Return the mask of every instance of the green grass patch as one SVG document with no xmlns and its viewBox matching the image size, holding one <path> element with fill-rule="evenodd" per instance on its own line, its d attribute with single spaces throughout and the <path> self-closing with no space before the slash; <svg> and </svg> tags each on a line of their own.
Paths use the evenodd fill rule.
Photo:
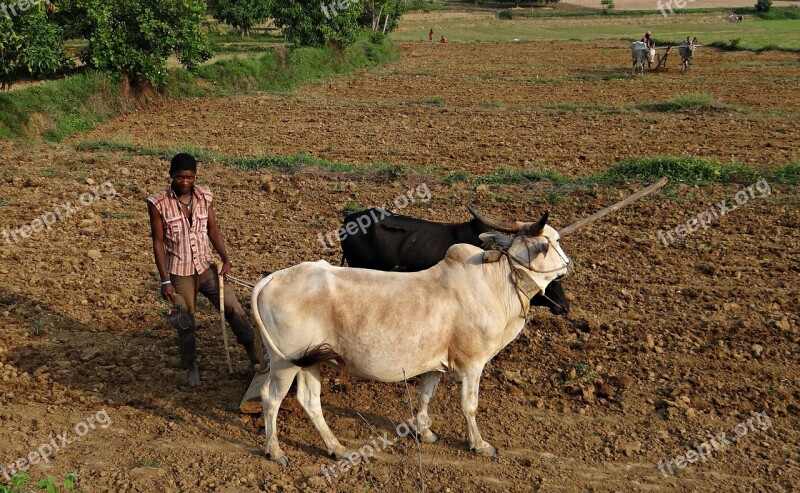
<svg viewBox="0 0 800 493">
<path fill-rule="evenodd" d="M 747 166 L 736 163 L 722 164 L 716 161 L 690 157 L 677 157 L 665 156 L 652 158 L 634 158 L 625 160 L 609 169 L 606 174 L 610 179 L 617 179 L 621 178 L 647 180 L 663 177 L 667 177 L 670 181 L 694 184 L 703 183 L 725 183 L 747 181 L 751 182 L 757 179 L 757 173 Z"/>
<path fill-rule="evenodd" d="M 301 153 L 294 156 L 270 156 L 251 158 L 219 158 L 220 161 L 237 166 L 244 171 L 250 171 L 268 168 L 286 172 L 296 172 L 305 167 L 318 167 L 325 168 L 337 172 L 354 171 L 354 166 L 344 163 L 337 163 L 315 157 L 307 153 Z"/>
<path fill-rule="evenodd" d="M 448 41 L 463 42 L 510 42 L 515 39 L 524 42 L 560 40 L 594 41 L 599 40 L 620 40 L 620 48 L 628 46 L 622 40 L 630 41 L 639 38 L 646 29 L 652 30 L 659 40 L 679 42 L 688 35 L 697 36 L 699 42 L 706 47 L 715 42 L 728 42 L 733 38 L 741 38 L 744 49 L 774 49 L 793 51 L 800 49 L 800 20 L 787 18 L 772 20 L 761 19 L 745 10 L 746 22 L 733 24 L 721 19 L 721 13 L 732 11 L 725 8 L 709 11 L 704 9 L 675 9 L 676 14 L 665 17 L 658 11 L 617 12 L 605 15 L 594 13 L 576 13 L 551 11 L 545 15 L 526 16 L 525 12 L 514 11 L 514 20 L 487 19 L 484 12 L 461 12 L 456 16 L 436 21 L 437 31 L 446 32 Z M 400 41 L 419 41 L 420 33 L 428 31 L 431 19 L 402 19 L 401 28 L 391 34 L 394 39 Z M 695 54 L 702 61 L 704 49 Z"/>
<path fill-rule="evenodd" d="M 712 111 L 736 111 L 740 112 L 744 111 L 742 108 L 713 100 L 710 95 L 704 93 L 702 94 L 680 94 L 671 100 L 660 102 L 650 102 L 633 105 L 628 107 L 645 111 L 662 112 Z"/>
<path fill-rule="evenodd" d="M 47 140 L 59 142 L 67 135 L 88 130 L 96 123 L 119 113 L 133 108 L 132 102 L 123 97 L 118 88 L 109 81 L 104 75 L 96 73 L 81 73 L 63 79 L 7 93 L 0 93 L 0 137 L 8 139 L 20 137 L 32 132 L 44 136 Z"/>
<path fill-rule="evenodd" d="M 447 185 L 466 183 L 472 186 L 485 185 L 522 185 L 541 182 L 549 183 L 552 187 L 546 194 L 548 202 L 555 204 L 565 196 L 575 193 L 594 195 L 597 186 L 609 185 L 631 181 L 652 181 L 662 177 L 668 178 L 670 182 L 703 185 L 718 183 L 752 184 L 763 177 L 771 183 L 800 185 L 800 163 L 794 163 L 769 169 L 759 169 L 737 162 L 721 163 L 712 159 L 666 156 L 627 159 L 611 166 L 605 172 L 573 178 L 549 169 L 517 169 L 501 167 L 488 174 L 474 174 L 464 171 L 449 172 L 438 166 L 413 166 L 408 164 L 383 161 L 361 164 L 353 164 L 332 161 L 305 153 L 289 156 L 231 157 L 200 149 L 162 149 L 105 141 L 96 141 L 77 145 L 76 150 L 87 151 L 122 152 L 135 155 L 158 156 L 166 160 L 178 152 L 191 152 L 201 161 L 213 160 L 248 171 L 270 169 L 287 173 L 296 173 L 308 168 L 316 168 L 331 173 L 347 176 L 351 179 L 381 182 L 392 182 L 414 174 L 424 177 L 428 183 L 440 183 Z M 128 217 L 120 215 L 111 217 L 123 219 Z"/>
<path fill-rule="evenodd" d="M 793 185 L 800 185 L 800 163 L 791 163 L 787 165 L 771 171 L 768 175 L 769 176 L 768 180 L 777 183 Z"/>
<path fill-rule="evenodd" d="M 800 48 L 794 48 L 784 47 L 774 43 L 766 44 L 758 47 L 751 44 L 743 43 L 741 38 L 736 38 L 728 41 L 715 41 L 708 43 L 708 46 L 713 47 L 727 51 L 750 51 L 758 53 L 770 51 L 782 51 L 794 53 L 800 53 Z"/>
<path fill-rule="evenodd" d="M 371 67 L 397 59 L 397 50 L 387 38 L 379 36 L 364 37 L 344 50 L 325 48 L 298 48 L 283 56 L 275 49 L 271 48 L 259 56 L 238 56 L 201 66 L 192 72 L 182 69 L 170 70 L 169 81 L 160 94 L 171 99 L 211 96 L 220 97 L 255 91 L 290 91 L 307 82 L 319 80 L 360 68 Z M 134 109 L 134 101 L 100 73 L 86 72 L 43 84 L 0 94 L 0 139 L 24 139 L 42 137 L 49 141 L 60 142 L 66 136 L 87 131 L 99 122 Z"/>
<path fill-rule="evenodd" d="M 437 96 L 435 97 L 427 98 L 423 99 L 419 99 L 409 100 L 407 104 L 419 104 L 426 105 L 435 106 L 439 107 L 444 106 L 444 101 L 442 97 Z"/>
</svg>

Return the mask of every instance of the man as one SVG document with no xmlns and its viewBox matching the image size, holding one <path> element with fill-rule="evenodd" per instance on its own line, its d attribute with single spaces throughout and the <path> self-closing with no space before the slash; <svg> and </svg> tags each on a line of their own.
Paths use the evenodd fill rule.
<svg viewBox="0 0 800 493">
<path fill-rule="evenodd" d="M 195 386 L 200 383 L 199 370 L 196 363 L 195 308 L 197 293 L 201 293 L 219 310 L 219 284 L 217 268 L 211 263 L 212 257 L 209 241 L 219 255 L 223 263 L 221 275 L 231 274 L 231 263 L 213 210 L 213 195 L 208 188 L 195 185 L 196 173 L 196 160 L 190 154 L 180 153 L 172 158 L 169 173 L 172 181 L 168 189 L 147 198 L 154 255 L 161 281 L 161 295 L 174 306 L 169 321 L 178 330 L 178 348 L 181 359 L 188 369 L 189 386 Z M 254 345 L 253 332 L 250 323 L 232 289 L 225 289 L 224 293 L 225 317 L 236 337 L 237 341 L 245 347 L 250 361 L 254 364 L 259 361 Z"/>
<path fill-rule="evenodd" d="M 641 41 L 645 43 L 648 48 L 650 48 L 655 46 L 655 42 L 651 37 L 651 32 L 647 31 Z"/>
</svg>

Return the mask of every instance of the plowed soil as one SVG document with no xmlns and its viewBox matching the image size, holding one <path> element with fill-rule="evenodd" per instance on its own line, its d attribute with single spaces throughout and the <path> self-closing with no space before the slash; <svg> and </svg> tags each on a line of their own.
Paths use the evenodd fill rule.
<svg viewBox="0 0 800 493">
<path fill-rule="evenodd" d="M 75 144 L 103 140 L 163 148 L 204 148 L 229 156 L 288 155 L 301 152 L 358 165 L 379 161 L 434 167 L 436 172 L 357 175 L 308 167 L 294 174 L 271 170 L 245 172 L 218 162 L 203 162 L 198 176 L 216 193 L 216 209 L 237 276 L 254 282 L 266 273 L 320 257 L 337 264 L 341 254 L 317 240 L 339 226 L 345 208 L 383 204 L 425 183 L 432 198 L 411 204 L 401 212 L 434 220 L 468 220 L 464 206 L 471 198 L 486 214 L 530 221 L 549 208 L 552 226 L 562 227 L 643 187 L 644 182 L 600 188 L 547 201 L 548 184 L 472 186 L 443 180 L 450 170 L 486 174 L 499 167 L 548 169 L 576 177 L 599 172 L 623 158 L 669 154 L 736 160 L 764 170 L 800 160 L 800 67 L 792 54 L 701 51 L 688 75 L 676 71 L 626 78 L 630 54 L 623 42 L 525 44 L 401 44 L 401 60 L 392 66 L 312 85 L 290 95 L 265 94 L 174 102 L 117 118 L 61 145 L 2 146 L 1 213 L 8 232 L 70 202 L 74 210 L 44 231 L 0 244 L 0 460 L 6 467 L 65 432 L 71 442 L 29 470 L 34 479 L 77 471 L 82 491 L 135 492 L 190 491 L 422 491 L 584 491 L 795 491 L 800 481 L 800 320 L 798 308 L 800 261 L 800 195 L 797 188 L 772 182 L 710 225 L 664 247 L 657 232 L 677 227 L 725 199 L 730 206 L 745 185 L 670 186 L 561 241 L 577 268 L 564 285 L 573 308 L 565 318 L 536 307 L 531 323 L 483 372 L 478 423 L 485 438 L 500 450 L 497 458 L 476 457 L 469 453 L 456 380 L 446 375 L 431 408 L 434 428 L 443 440 L 419 447 L 408 437 L 328 483 L 319 470 L 333 464 L 307 415 L 288 397 L 277 421 L 290 465 L 284 469 L 263 457 L 264 431 L 257 417 L 240 415 L 238 404 L 251 379 L 241 347 L 232 347 L 236 371 L 228 375 L 217 315 L 203 301 L 199 342 L 202 386 L 190 390 L 177 357 L 175 335 L 164 319 L 168 304 L 160 299 L 144 198 L 168 185 L 166 160 L 136 152 L 78 151 Z M 408 419 L 416 385 L 352 382 L 344 388 L 326 371 L 322 397 L 327 423 L 344 444 L 354 449 L 382 436 L 395 440 L 395 424 Z M 624 106 L 668 100 L 686 92 L 708 92 L 717 106 L 694 111 L 654 112 Z M 712 439 L 719 449 L 690 463 L 673 458 Z M 85 429 L 86 420 L 105 410 L 112 423 Z M 240 299 L 249 311 L 249 292 L 236 288 Z M 108 181 L 95 197 L 77 198 Z"/>
</svg>

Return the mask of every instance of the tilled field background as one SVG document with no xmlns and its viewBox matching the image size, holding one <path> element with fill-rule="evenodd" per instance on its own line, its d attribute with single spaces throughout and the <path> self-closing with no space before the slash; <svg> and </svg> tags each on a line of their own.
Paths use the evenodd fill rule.
<svg viewBox="0 0 800 493">
<path fill-rule="evenodd" d="M 237 372 L 227 374 L 217 318 L 204 301 L 199 343 L 203 386 L 189 390 L 177 359 L 174 333 L 162 317 L 168 306 L 159 298 L 144 197 L 167 186 L 167 162 L 134 148 L 205 148 L 225 156 L 291 155 L 305 151 L 319 157 L 360 165 L 382 161 L 425 167 L 427 173 L 339 173 L 312 167 L 293 174 L 272 170 L 246 172 L 214 161 L 201 164 L 201 183 L 212 187 L 236 275 L 249 280 L 305 260 L 340 261 L 339 251 L 324 248 L 317 237 L 338 228 L 345 207 L 381 205 L 426 183 L 432 199 L 413 203 L 403 212 L 432 220 L 467 220 L 464 204 L 474 197 L 481 210 L 498 217 L 532 221 L 549 208 L 553 226 L 564 226 L 637 190 L 644 182 L 601 188 L 548 202 L 549 184 L 474 186 L 445 180 L 449 172 L 490 173 L 499 167 L 556 171 L 575 177 L 601 172 L 620 159 L 665 154 L 736 160 L 762 170 L 800 160 L 800 65 L 792 54 L 701 51 L 689 75 L 673 71 L 636 78 L 613 78 L 628 67 L 625 42 L 524 44 L 400 44 L 401 60 L 393 66 L 309 86 L 291 95 L 262 94 L 219 100 L 184 100 L 115 119 L 61 145 L 2 146 L 0 193 L 4 228 L 17 228 L 109 179 L 117 195 L 93 201 L 32 238 L 0 245 L 0 462 L 7 465 L 66 431 L 75 440 L 75 425 L 105 409 L 114 424 L 94 429 L 30 470 L 35 478 L 77 471 L 82 491 L 419 491 L 418 447 L 408 438 L 329 484 L 318 474 L 328 464 L 320 437 L 305 414 L 287 398 L 278 423 L 291 466 L 283 470 L 263 457 L 264 433 L 257 419 L 238 414 L 238 403 L 250 381 L 241 349 L 236 347 Z M 800 197 L 797 188 L 772 183 L 770 196 L 753 198 L 709 227 L 665 249 L 656 236 L 659 230 L 673 228 L 725 198 L 729 204 L 744 185 L 673 186 L 562 241 L 578 269 L 564 284 L 573 305 L 569 317 L 559 318 L 538 308 L 530 325 L 485 369 L 478 420 L 485 438 L 501 450 L 497 459 L 473 457 L 468 450 L 455 381 L 446 377 L 430 409 L 441 443 L 421 446 L 425 491 L 793 491 L 800 482 L 798 272 L 800 261 Z M 329 425 L 346 445 L 356 448 L 392 430 L 409 415 L 406 385 L 354 382 L 342 390 L 327 372 L 322 398 Z M 665 478 L 655 465 L 745 422 L 758 411 L 770 416 L 770 429 L 755 427 L 737 442 Z M 637 110 L 632 105 L 668 100 L 686 92 L 706 92 L 721 105 L 715 110 L 667 113 Z M 115 141 L 131 146 L 130 152 L 77 151 L 76 144 Z M 249 310 L 249 293 L 238 291 Z"/>
</svg>

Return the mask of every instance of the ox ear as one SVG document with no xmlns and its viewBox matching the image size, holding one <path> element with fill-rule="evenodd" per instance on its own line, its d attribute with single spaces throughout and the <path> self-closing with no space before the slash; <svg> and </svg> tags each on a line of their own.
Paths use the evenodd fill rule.
<svg viewBox="0 0 800 493">
<path fill-rule="evenodd" d="M 504 247 L 508 247 L 512 245 L 513 239 L 502 233 L 494 231 L 480 234 L 479 237 L 482 242 L 492 241 L 498 245 Z"/>
</svg>

